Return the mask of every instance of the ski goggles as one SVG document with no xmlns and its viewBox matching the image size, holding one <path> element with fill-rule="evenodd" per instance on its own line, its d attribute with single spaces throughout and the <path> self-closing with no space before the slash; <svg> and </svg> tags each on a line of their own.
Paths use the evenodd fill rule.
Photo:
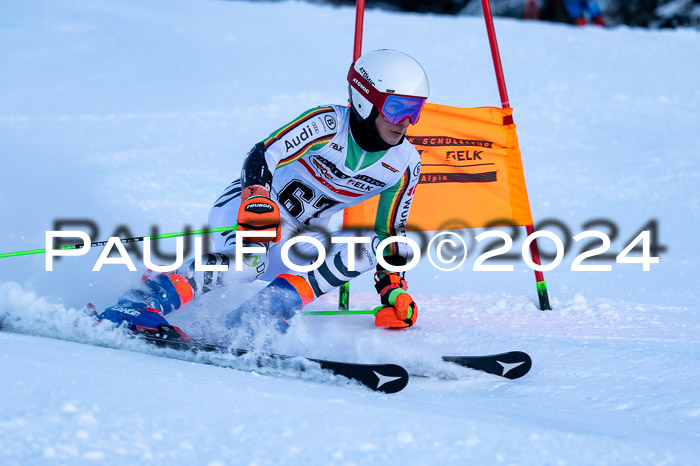
<svg viewBox="0 0 700 466">
<path fill-rule="evenodd" d="M 424 97 L 408 96 L 382 92 L 378 90 L 371 84 L 351 65 L 347 78 L 350 85 L 376 107 L 385 119 L 393 124 L 398 124 L 405 119 L 409 118 L 410 123 L 414 125 L 418 122 L 421 112 L 426 100 Z"/>
</svg>

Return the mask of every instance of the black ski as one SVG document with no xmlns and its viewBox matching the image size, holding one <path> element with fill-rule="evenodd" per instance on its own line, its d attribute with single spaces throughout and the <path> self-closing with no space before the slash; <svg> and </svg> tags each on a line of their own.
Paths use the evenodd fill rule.
<svg viewBox="0 0 700 466">
<path fill-rule="evenodd" d="M 407 386 L 409 379 L 409 374 L 402 366 L 394 364 L 368 364 L 352 363 L 310 358 L 303 358 L 317 364 L 323 369 L 356 381 L 372 390 L 387 393 L 397 393 Z M 527 353 L 519 351 L 512 351 L 498 354 L 477 356 L 442 356 L 443 361 L 454 363 L 464 367 L 482 371 L 510 379 L 517 379 L 527 374 L 532 366 L 532 360 Z M 253 352 L 243 349 L 232 349 L 227 346 L 181 339 L 179 334 L 172 327 L 164 328 L 159 327 L 159 332 L 155 334 L 138 333 L 133 335 L 144 341 L 158 346 L 197 353 L 202 352 L 228 354 L 239 356 Z M 287 360 L 303 356 L 296 356 L 268 353 L 259 355 L 259 363 L 262 367 L 265 362 Z M 213 360 L 207 364 L 218 365 Z M 0 320 L 0 330 L 3 324 Z M 229 367 L 223 364 L 219 364 L 223 367 Z"/>
<path fill-rule="evenodd" d="M 372 390 L 389 394 L 398 392 L 405 388 L 409 380 L 409 374 L 402 366 L 394 364 L 366 364 L 343 362 L 271 353 L 259 354 L 258 365 L 263 366 L 278 361 L 282 361 L 300 357 L 319 365 L 322 369 L 358 382 Z M 232 349 L 223 345 L 204 343 L 191 340 L 169 339 L 172 335 L 167 330 L 157 335 L 137 335 L 140 339 L 158 346 L 179 350 L 191 351 L 195 353 L 204 352 L 210 353 L 229 354 L 239 356 L 253 352 L 245 349 Z M 211 361 L 210 364 L 217 366 L 216 362 Z"/>
<path fill-rule="evenodd" d="M 455 363 L 462 366 L 500 376 L 510 379 L 516 379 L 521 377 L 528 373 L 532 366 L 532 361 L 530 357 L 527 353 L 519 351 L 512 351 L 499 354 L 479 356 L 443 356 L 442 359 L 448 362 Z"/>
</svg>

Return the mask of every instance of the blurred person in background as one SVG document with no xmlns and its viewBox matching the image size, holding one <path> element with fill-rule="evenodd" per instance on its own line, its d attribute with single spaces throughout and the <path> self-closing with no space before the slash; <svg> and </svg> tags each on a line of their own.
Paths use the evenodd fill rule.
<svg viewBox="0 0 700 466">
<path fill-rule="evenodd" d="M 601 26 L 605 25 L 601 10 L 596 0 L 565 0 L 564 2 L 569 16 L 574 23 L 579 26 L 585 26 L 587 23 L 586 15 L 591 23 Z"/>
</svg>

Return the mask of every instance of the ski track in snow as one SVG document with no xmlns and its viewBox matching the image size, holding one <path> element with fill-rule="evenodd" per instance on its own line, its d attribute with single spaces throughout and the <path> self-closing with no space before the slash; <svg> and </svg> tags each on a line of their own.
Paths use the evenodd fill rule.
<svg viewBox="0 0 700 466">
<path fill-rule="evenodd" d="M 282 353 L 360 362 L 396 362 L 419 374 L 399 395 L 384 395 L 370 392 L 296 360 L 274 372 L 250 368 L 250 361 L 231 359 L 233 370 L 199 364 L 207 356 L 156 357 L 167 352 L 130 339 L 85 316 L 81 309 L 89 301 L 101 308 L 111 304 L 141 276 L 112 265 L 91 273 L 99 252 L 57 261 L 55 272 L 45 272 L 41 255 L 0 259 L 0 333 L 0 463 L 5 464 L 324 464 L 695 464 L 700 453 L 700 321 L 697 308 L 700 262 L 695 235 L 699 224 L 697 110 L 700 105 L 700 34 L 696 31 L 651 31 L 622 27 L 608 30 L 512 20 L 495 21 L 535 219 L 557 218 L 576 235 L 591 219 L 610 219 L 620 229 L 610 251 L 618 253 L 648 220 L 658 220 L 661 261 L 645 274 L 638 265 L 614 264 L 612 273 L 571 273 L 577 243 L 556 270 L 546 273 L 554 312 L 537 311 L 532 272 L 520 263 L 511 273 L 471 271 L 479 249 L 472 239 L 467 262 L 457 273 L 437 272 L 424 260 L 407 278 L 420 309 L 417 326 L 399 333 L 375 329 L 370 316 L 296 317 L 286 336 L 264 335 L 254 345 Z M 98 241 L 124 225 L 133 236 L 204 226 L 211 203 L 237 174 L 243 156 L 255 142 L 309 107 L 345 101 L 354 9 L 298 2 L 210 2 L 189 0 L 9 1 L 0 5 L 0 136 L 3 164 L 0 186 L 0 252 L 40 248 L 55 219 L 92 219 L 99 226 Z M 413 54 L 429 72 L 433 102 L 461 106 L 498 105 L 499 99 L 481 18 L 446 17 L 367 10 L 364 49 L 391 47 Z M 197 337 L 226 337 L 221 321 L 226 312 L 256 289 L 217 291 L 173 316 L 173 322 Z M 518 349 L 533 356 L 533 370 L 521 380 L 511 381 L 440 362 L 440 355 L 487 354 Z M 352 307 L 373 308 L 377 300 L 369 280 L 353 281 Z M 310 309 L 334 308 L 336 295 L 320 298 Z M 294 364 L 308 368 L 300 376 Z"/>
</svg>

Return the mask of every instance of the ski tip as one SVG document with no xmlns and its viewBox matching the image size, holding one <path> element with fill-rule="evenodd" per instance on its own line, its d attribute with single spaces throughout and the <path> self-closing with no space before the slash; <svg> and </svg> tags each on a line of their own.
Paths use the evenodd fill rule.
<svg viewBox="0 0 700 466">
<path fill-rule="evenodd" d="M 442 356 L 443 361 L 455 363 L 464 367 L 482 371 L 513 380 L 522 377 L 528 373 L 532 366 L 532 359 L 527 353 L 520 351 L 512 351 L 504 353 L 480 356 Z"/>
<path fill-rule="evenodd" d="M 407 386 L 409 379 L 409 375 L 405 368 L 399 365 L 393 364 L 384 364 L 372 370 L 373 373 L 376 378 L 375 386 L 368 385 L 374 390 L 389 394 L 397 393 L 402 390 Z"/>
<path fill-rule="evenodd" d="M 503 371 L 500 375 L 506 378 L 513 380 L 524 376 L 532 369 L 532 359 L 527 353 L 519 351 L 514 351 L 506 354 L 505 357 L 496 360 L 502 366 Z"/>
<path fill-rule="evenodd" d="M 329 370 L 335 374 L 354 380 L 372 390 L 389 394 L 397 393 L 405 388 L 409 381 L 409 375 L 405 368 L 396 364 L 373 364 L 351 363 L 313 359 L 310 360 L 319 364 L 322 369 Z"/>
</svg>

